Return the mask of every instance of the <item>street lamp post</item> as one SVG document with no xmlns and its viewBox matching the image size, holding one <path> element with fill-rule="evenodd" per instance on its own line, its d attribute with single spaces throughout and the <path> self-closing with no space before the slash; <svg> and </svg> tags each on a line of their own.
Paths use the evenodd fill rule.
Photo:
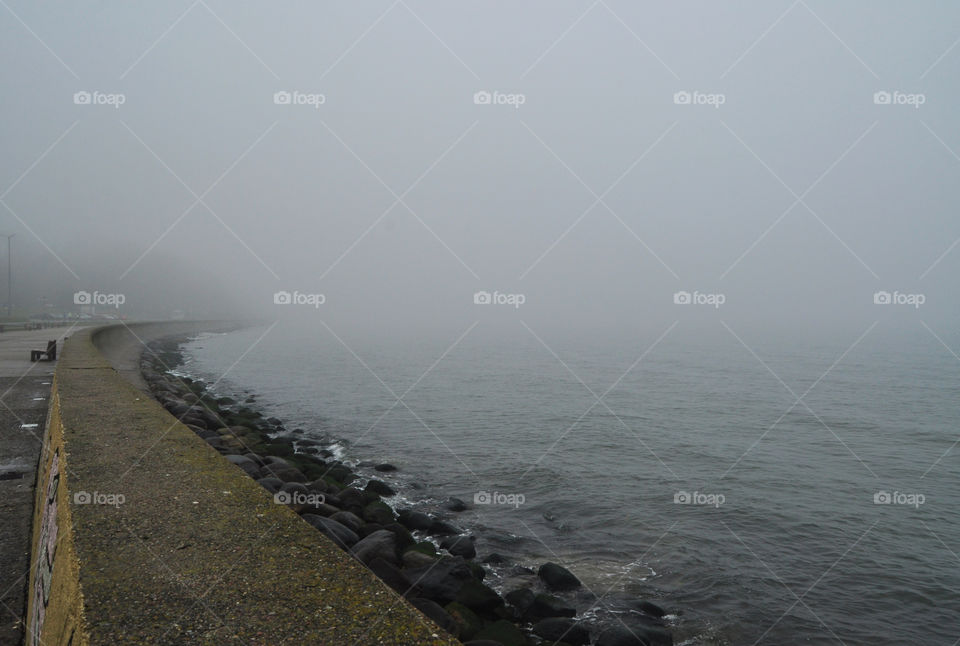
<svg viewBox="0 0 960 646">
<path fill-rule="evenodd" d="M 7 302 L 7 316 L 9 319 L 12 315 L 12 269 L 11 246 L 11 241 L 15 234 L 8 235 L 1 235 L 7 238 L 8 245 L 7 254 L 8 264 L 7 281 L 8 285 Z"/>
</svg>

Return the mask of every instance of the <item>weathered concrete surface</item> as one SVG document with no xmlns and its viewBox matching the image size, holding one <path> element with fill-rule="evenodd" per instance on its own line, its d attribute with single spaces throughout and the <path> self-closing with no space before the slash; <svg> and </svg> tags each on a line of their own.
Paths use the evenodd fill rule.
<svg viewBox="0 0 960 646">
<path fill-rule="evenodd" d="M 44 349 L 48 340 L 56 339 L 62 348 L 62 337 L 70 328 L 55 328 L 36 331 L 11 331 L 0 334 L 0 520 L 0 640 L 0 646 L 20 646 L 23 636 L 28 569 L 36 471 L 49 401 L 54 364 L 49 362 L 29 362 L 31 349 Z"/>
<path fill-rule="evenodd" d="M 52 418 L 62 430 L 58 517 L 59 525 L 51 595 L 40 637 L 44 644 L 163 644 L 289 644 L 374 645 L 457 644 L 453 640 L 364 568 L 283 505 L 274 504 L 271 496 L 112 368 L 91 341 L 89 331 L 72 336 L 57 367 Z M 79 504 L 77 493 L 88 497 L 123 496 L 122 504 Z M 75 587 L 57 579 L 76 577 Z"/>
</svg>

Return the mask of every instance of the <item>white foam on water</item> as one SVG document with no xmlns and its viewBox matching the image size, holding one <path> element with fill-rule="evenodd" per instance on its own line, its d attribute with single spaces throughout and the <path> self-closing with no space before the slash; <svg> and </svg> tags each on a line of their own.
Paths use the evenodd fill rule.
<svg viewBox="0 0 960 646">
<path fill-rule="evenodd" d="M 35 423 L 30 423 L 28 424 L 21 424 L 20 428 L 23 429 L 30 429 L 35 428 L 39 426 L 39 424 Z"/>
</svg>

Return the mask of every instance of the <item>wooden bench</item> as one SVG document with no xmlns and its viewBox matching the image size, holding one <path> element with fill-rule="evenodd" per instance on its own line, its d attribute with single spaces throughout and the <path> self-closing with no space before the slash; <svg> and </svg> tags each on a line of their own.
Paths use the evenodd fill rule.
<svg viewBox="0 0 960 646">
<path fill-rule="evenodd" d="M 55 339 L 47 342 L 46 350 L 31 350 L 30 360 L 33 362 L 42 360 L 49 361 L 55 361 L 57 353 L 57 343 Z"/>
</svg>

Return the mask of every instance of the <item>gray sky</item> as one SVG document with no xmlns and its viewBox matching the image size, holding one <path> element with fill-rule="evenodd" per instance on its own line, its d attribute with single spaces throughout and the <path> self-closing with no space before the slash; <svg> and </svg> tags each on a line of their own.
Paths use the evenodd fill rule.
<svg viewBox="0 0 960 646">
<path fill-rule="evenodd" d="M 315 307 L 273 305 L 273 292 L 324 293 L 319 315 L 341 324 L 419 328 L 480 318 L 513 326 L 518 317 L 560 329 L 657 328 L 675 320 L 725 320 L 741 325 L 860 329 L 876 318 L 948 327 L 958 315 L 960 132 L 958 128 L 960 11 L 955 3 L 829 2 L 670 3 L 604 2 L 307 2 L 40 3 L 6 0 L 0 8 L 3 155 L 0 159 L 1 232 L 14 233 L 15 302 L 39 306 L 39 296 L 69 308 L 76 290 L 124 293 L 129 314 L 159 316 L 179 307 L 197 315 L 317 316 Z M 522 307 L 473 305 L 477 290 L 525 295 Z M 873 304 L 876 291 L 924 295 L 922 307 Z M 722 306 L 673 304 L 677 291 L 724 296 Z M 76 92 L 122 95 L 122 106 L 74 103 Z M 275 92 L 323 96 L 320 106 L 279 104 Z M 477 91 L 491 92 L 491 104 L 475 103 Z"/>
</svg>

